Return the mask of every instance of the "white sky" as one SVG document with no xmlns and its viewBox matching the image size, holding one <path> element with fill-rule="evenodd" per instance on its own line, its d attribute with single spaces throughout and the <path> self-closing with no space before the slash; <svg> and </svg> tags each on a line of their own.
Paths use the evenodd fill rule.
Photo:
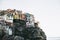
<svg viewBox="0 0 60 40">
<path fill-rule="evenodd" d="M 60 30 L 59 32 L 60 28 L 60 0 L 0 0 L 0 10 L 3 9 L 8 9 L 9 8 L 14 9 L 21 10 L 25 12 L 28 12 L 34 14 L 34 16 L 36 17 L 36 21 L 37 19 L 40 23 L 41 28 L 42 28 L 48 37 L 60 37 Z"/>
</svg>

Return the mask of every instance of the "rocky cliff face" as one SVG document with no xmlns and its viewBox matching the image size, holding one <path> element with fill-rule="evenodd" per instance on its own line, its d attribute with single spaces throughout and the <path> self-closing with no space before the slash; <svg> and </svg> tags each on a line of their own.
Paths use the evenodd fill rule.
<svg viewBox="0 0 60 40">
<path fill-rule="evenodd" d="M 22 13 L 22 11 L 17 10 L 13 9 L 15 10 L 8 9 L 6 10 L 1 10 L 0 13 L 0 40 L 46 40 L 46 36 L 44 32 L 40 27 L 39 29 L 38 23 L 35 23 L 35 20 L 33 15 L 28 13 Z"/>
</svg>

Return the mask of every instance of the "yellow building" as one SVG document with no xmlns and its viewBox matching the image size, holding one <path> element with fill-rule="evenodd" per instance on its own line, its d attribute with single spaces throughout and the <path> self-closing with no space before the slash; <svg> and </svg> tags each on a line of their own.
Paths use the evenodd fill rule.
<svg viewBox="0 0 60 40">
<path fill-rule="evenodd" d="M 19 19 L 19 15 L 16 11 L 14 14 L 13 12 L 13 19 Z"/>
</svg>

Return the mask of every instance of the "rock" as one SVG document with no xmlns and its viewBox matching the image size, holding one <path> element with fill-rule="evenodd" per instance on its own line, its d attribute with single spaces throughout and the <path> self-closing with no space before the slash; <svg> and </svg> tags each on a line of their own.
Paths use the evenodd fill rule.
<svg viewBox="0 0 60 40">
<path fill-rule="evenodd" d="M 7 9 L 9 10 L 2 10 L 0 13 L 0 40 L 46 40 L 46 36 L 44 31 L 40 28 L 39 29 L 38 23 L 35 23 L 35 20 L 33 15 L 28 13 L 23 14 L 22 11 L 17 10 L 13 9 L 15 10 Z M 15 19 L 15 17 L 16 17 L 16 18 Z"/>
</svg>

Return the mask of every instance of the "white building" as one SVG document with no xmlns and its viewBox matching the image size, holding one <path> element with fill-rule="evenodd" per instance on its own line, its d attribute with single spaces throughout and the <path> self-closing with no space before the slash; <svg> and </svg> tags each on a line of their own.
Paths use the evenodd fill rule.
<svg viewBox="0 0 60 40">
<path fill-rule="evenodd" d="M 6 14 L 4 15 L 4 19 L 6 22 L 10 22 L 13 23 L 13 16 L 9 15 L 8 17 L 8 14 Z"/>
</svg>

